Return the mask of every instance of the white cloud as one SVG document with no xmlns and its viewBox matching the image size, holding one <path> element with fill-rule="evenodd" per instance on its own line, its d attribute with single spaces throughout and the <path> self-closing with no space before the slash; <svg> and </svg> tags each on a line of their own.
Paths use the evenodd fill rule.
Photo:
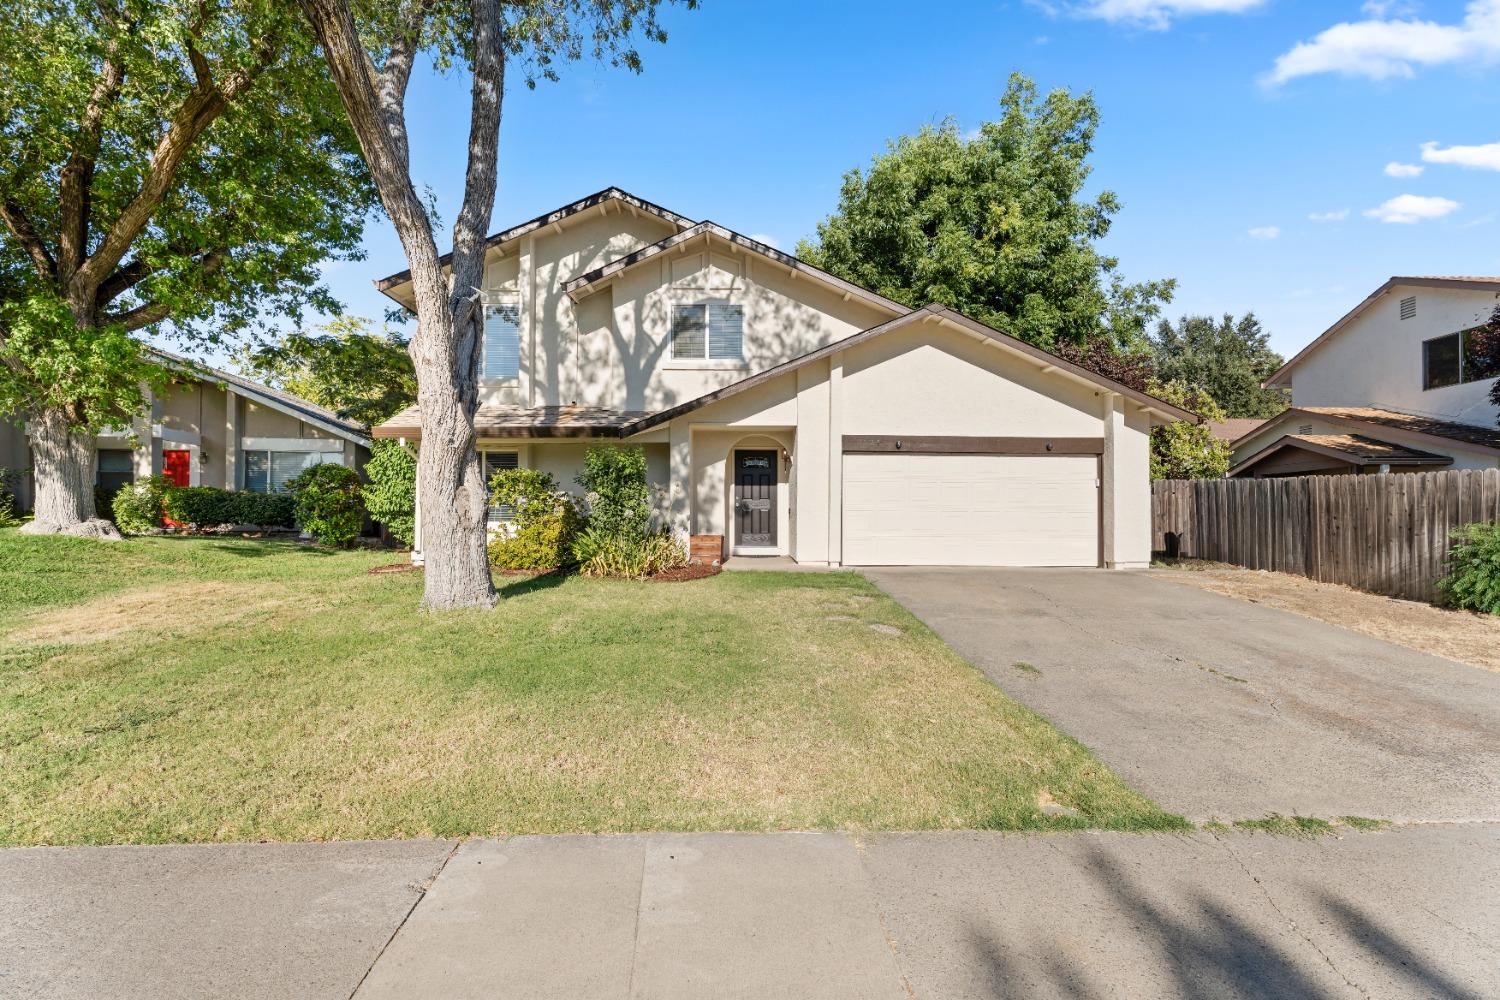
<svg viewBox="0 0 1500 1000">
<path fill-rule="evenodd" d="M 1388 200 L 1379 206 L 1364 212 L 1365 216 L 1387 223 L 1408 224 L 1445 217 L 1461 207 L 1460 203 L 1446 198 L 1405 194 Z"/>
<path fill-rule="evenodd" d="M 1500 142 L 1481 145 L 1440 147 L 1435 141 L 1422 144 L 1422 161 L 1432 163 L 1457 165 L 1466 168 L 1500 171 Z"/>
<path fill-rule="evenodd" d="M 1252 228 L 1248 230 L 1248 235 L 1254 239 L 1267 241 L 1277 239 L 1281 234 L 1281 229 L 1277 226 L 1265 226 Z"/>
<path fill-rule="evenodd" d="M 775 237 L 762 233 L 749 234 L 750 239 L 768 246 L 774 249 L 781 249 L 780 245 Z"/>
<path fill-rule="evenodd" d="M 1042 3 L 1043 8 L 1053 12 L 1060 10 L 1079 16 L 1132 24 L 1156 30 L 1165 30 L 1175 18 L 1206 14 L 1231 14 L 1244 13 L 1264 5 L 1267 0 L 1086 0 L 1086 2 L 1065 5 L 1060 8 L 1057 4 Z"/>
<path fill-rule="evenodd" d="M 1330 73 L 1381 80 L 1396 77 L 1414 77 L 1415 67 L 1470 62 L 1490 62 L 1500 59 L 1500 0 L 1470 0 L 1459 24 L 1443 24 L 1428 20 L 1390 19 L 1387 15 L 1395 12 L 1406 13 L 1406 9 L 1386 4 L 1366 4 L 1366 12 L 1376 15 L 1368 20 L 1338 23 L 1281 55 L 1262 82 L 1271 87 L 1304 76 Z"/>
<path fill-rule="evenodd" d="M 1351 210 L 1345 209 L 1316 213 L 1311 213 L 1308 217 L 1311 221 L 1320 223 L 1342 221 L 1348 218 Z"/>
<path fill-rule="evenodd" d="M 1426 170 L 1422 165 L 1408 164 L 1393 161 L 1384 166 L 1384 174 L 1389 177 L 1398 178 L 1414 178 L 1419 176 Z"/>
</svg>

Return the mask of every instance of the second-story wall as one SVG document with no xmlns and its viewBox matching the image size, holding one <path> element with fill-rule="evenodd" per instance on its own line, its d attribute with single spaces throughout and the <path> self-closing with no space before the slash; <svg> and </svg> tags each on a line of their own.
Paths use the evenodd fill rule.
<svg viewBox="0 0 1500 1000">
<path fill-rule="evenodd" d="M 1494 291 L 1396 286 L 1292 369 L 1292 401 L 1294 406 L 1361 406 L 1381 408 L 1467 423 L 1495 426 L 1498 409 L 1487 400 L 1492 379 L 1424 390 L 1423 341 L 1468 329 L 1486 320 L 1498 303 Z M 1416 298 L 1416 314 L 1407 320 L 1400 319 L 1401 299 Z"/>
<path fill-rule="evenodd" d="M 486 268 L 486 301 L 517 304 L 520 311 L 520 375 L 514 380 L 481 380 L 481 403 L 530 406 L 581 405 L 632 411 L 656 410 L 675 405 L 891 318 L 895 313 L 843 294 L 809 275 L 793 278 L 785 266 L 719 240 L 697 239 L 634 267 L 575 301 L 562 288 L 567 281 L 677 232 L 667 220 L 618 205 L 520 238 L 492 256 Z M 670 344 L 673 305 L 723 299 L 744 308 L 744 359 L 740 363 L 674 360 Z"/>
</svg>

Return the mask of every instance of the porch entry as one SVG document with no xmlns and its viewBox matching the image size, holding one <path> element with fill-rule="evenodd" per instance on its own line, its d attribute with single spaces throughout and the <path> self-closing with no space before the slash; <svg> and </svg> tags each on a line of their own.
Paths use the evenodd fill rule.
<svg viewBox="0 0 1500 1000">
<path fill-rule="evenodd" d="M 737 549 L 762 550 L 774 555 L 778 540 L 777 507 L 776 501 L 778 451 L 758 450 L 735 450 L 734 455 L 734 487 L 733 500 L 734 522 L 734 545 Z"/>
</svg>

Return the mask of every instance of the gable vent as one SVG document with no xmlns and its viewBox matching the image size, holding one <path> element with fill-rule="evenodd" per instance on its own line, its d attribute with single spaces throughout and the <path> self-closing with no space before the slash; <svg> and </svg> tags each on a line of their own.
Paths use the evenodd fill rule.
<svg viewBox="0 0 1500 1000">
<path fill-rule="evenodd" d="M 1313 424 L 1304 424 L 1299 426 L 1298 433 L 1305 435 L 1311 434 L 1313 431 Z"/>
<path fill-rule="evenodd" d="M 1416 296 L 1410 296 L 1400 300 L 1399 309 L 1400 318 L 1402 321 L 1412 319 L 1416 314 Z"/>
</svg>

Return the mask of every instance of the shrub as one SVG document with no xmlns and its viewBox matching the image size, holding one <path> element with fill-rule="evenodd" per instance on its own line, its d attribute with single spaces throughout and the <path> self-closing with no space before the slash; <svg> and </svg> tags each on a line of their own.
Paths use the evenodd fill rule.
<svg viewBox="0 0 1500 1000">
<path fill-rule="evenodd" d="M 498 470 L 490 480 L 491 504 L 512 508 L 513 514 L 506 533 L 494 539 L 489 546 L 490 561 L 496 565 L 510 569 L 551 569 L 569 564 L 574 540 L 583 523 L 575 498 L 559 489 L 552 476 L 539 470 L 518 468 Z"/>
<path fill-rule="evenodd" d="M 415 499 L 416 459 L 400 442 L 387 439 L 375 441 L 370 460 L 364 469 L 368 481 L 362 491 L 364 505 L 373 519 L 385 525 L 392 535 L 408 546 L 413 545 L 415 538 Z"/>
<path fill-rule="evenodd" d="M 1500 521 L 1468 524 L 1452 530 L 1451 537 L 1454 542 L 1446 561 L 1447 575 L 1437 584 L 1443 600 L 1452 607 L 1500 615 Z"/>
<path fill-rule="evenodd" d="M 274 526 L 291 527 L 294 516 L 294 499 L 289 495 L 227 490 L 201 487 L 170 487 L 165 494 L 165 510 L 168 517 L 177 523 L 208 527 L 229 524 L 249 524 L 268 527 Z"/>
<path fill-rule="evenodd" d="M 650 534 L 652 515 L 645 454 L 640 446 L 624 447 L 598 444 L 591 447 L 585 455 L 583 470 L 575 480 L 584 489 L 589 506 L 590 527 L 607 537 L 640 539 Z"/>
<path fill-rule="evenodd" d="M 596 531 L 592 525 L 580 537 L 574 551 L 579 560 L 580 573 L 589 576 L 641 579 L 687 564 L 688 557 L 683 547 L 670 533 L 662 532 L 620 537 Z"/>
<path fill-rule="evenodd" d="M 0 467 L 0 527 L 7 527 L 14 526 L 20 523 L 18 515 L 16 497 L 16 485 L 20 476 L 16 470 Z M 100 508 L 100 516 L 104 516 L 104 508 Z"/>
<path fill-rule="evenodd" d="M 361 484 L 357 473 L 352 469 L 336 463 L 324 463 L 310 466 L 286 484 L 295 502 L 295 520 L 298 527 L 314 536 L 322 545 L 347 546 L 358 536 L 363 523 L 365 512 L 361 499 Z"/>
<path fill-rule="evenodd" d="M 141 534 L 161 526 L 166 493 L 173 488 L 170 479 L 160 474 L 123 485 L 115 495 L 111 505 L 117 527 L 123 532 L 130 534 Z"/>
</svg>

